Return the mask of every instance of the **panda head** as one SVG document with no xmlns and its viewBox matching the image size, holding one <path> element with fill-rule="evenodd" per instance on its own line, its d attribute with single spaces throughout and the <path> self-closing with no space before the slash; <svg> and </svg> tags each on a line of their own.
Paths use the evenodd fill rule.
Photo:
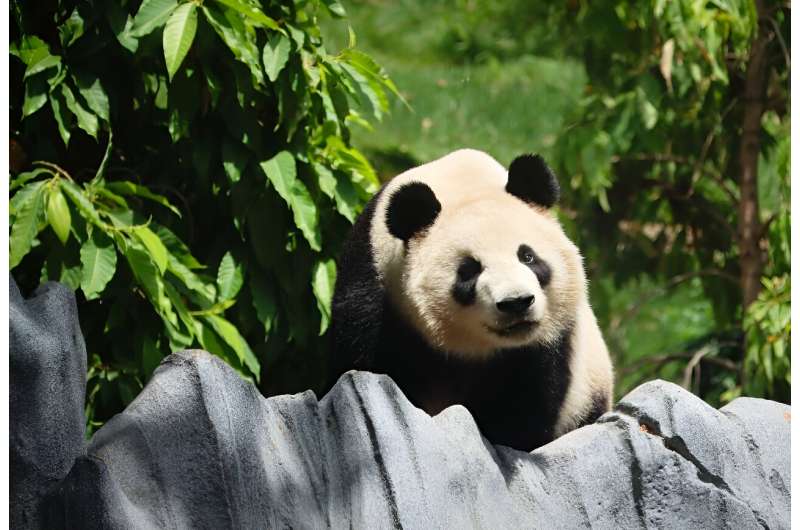
<svg viewBox="0 0 800 530">
<path fill-rule="evenodd" d="M 585 296 L 585 278 L 578 249 L 565 235 L 550 209 L 558 199 L 559 186 L 551 170 L 539 156 L 524 155 L 515 159 L 509 167 L 504 187 L 497 178 L 491 186 L 479 186 L 470 194 L 470 178 L 450 177 L 446 187 L 439 185 L 440 198 L 431 186 L 436 179 L 411 179 L 396 187 L 388 198 L 384 220 L 389 234 L 402 243 L 393 287 L 389 289 L 394 301 L 431 345 L 446 352 L 481 357 L 503 349 L 555 342 L 574 319 L 581 296 Z M 453 181 L 464 189 L 453 192 Z"/>
</svg>

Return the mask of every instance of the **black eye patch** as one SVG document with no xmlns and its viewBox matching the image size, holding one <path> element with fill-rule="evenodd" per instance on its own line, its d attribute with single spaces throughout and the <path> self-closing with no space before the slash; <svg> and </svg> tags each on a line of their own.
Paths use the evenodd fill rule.
<svg viewBox="0 0 800 530">
<path fill-rule="evenodd" d="M 475 301 L 476 295 L 476 285 L 478 277 L 483 269 L 481 263 L 471 257 L 463 257 L 457 270 L 456 278 L 452 288 L 452 294 L 454 299 L 459 303 L 466 306 L 471 304 Z"/>
<path fill-rule="evenodd" d="M 536 275 L 542 288 L 544 288 L 550 283 L 552 272 L 548 264 L 537 255 L 530 246 L 522 243 L 518 249 L 517 255 L 520 262 L 529 267 Z"/>
</svg>

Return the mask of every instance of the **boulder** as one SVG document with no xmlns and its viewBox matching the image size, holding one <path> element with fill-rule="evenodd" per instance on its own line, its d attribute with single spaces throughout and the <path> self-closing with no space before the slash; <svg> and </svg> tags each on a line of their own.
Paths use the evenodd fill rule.
<svg viewBox="0 0 800 530">
<path fill-rule="evenodd" d="M 47 527 L 41 516 L 41 500 L 57 486 L 72 468 L 75 458 L 83 452 L 85 427 L 84 404 L 86 384 L 87 355 L 79 323 L 74 293 L 65 286 L 54 282 L 43 284 L 27 301 L 23 298 L 15 282 L 11 277 L 9 297 L 9 359 L 10 491 L 10 526 L 18 529 Z"/>
<path fill-rule="evenodd" d="M 653 380 L 630 393 L 596 423 L 572 432 L 528 454 L 485 441 L 467 409 L 456 405 L 433 417 L 414 407 L 389 377 L 363 372 L 347 372 L 321 401 L 312 392 L 264 398 L 221 360 L 203 351 L 185 351 L 166 357 L 138 398 L 100 429 L 44 504 L 49 528 L 486 528 L 731 528 L 788 528 L 790 508 L 790 406 L 765 400 L 740 398 L 718 411 L 675 384 Z M 68 357 L 81 352 L 65 351 L 61 366 L 47 367 L 82 382 L 79 363 Z M 52 451 L 65 449 L 59 461 L 74 458 L 74 450 L 54 439 L 52 426 L 38 423 L 41 440 L 53 440 Z M 65 382 L 63 393 L 81 390 L 76 382 Z M 12 381 L 12 394 L 22 391 L 19 379 Z M 12 357 L 42 350 L 12 350 Z M 12 477 L 12 508 L 18 502 Z M 27 386 L 25 391 L 40 392 L 44 388 Z"/>
</svg>

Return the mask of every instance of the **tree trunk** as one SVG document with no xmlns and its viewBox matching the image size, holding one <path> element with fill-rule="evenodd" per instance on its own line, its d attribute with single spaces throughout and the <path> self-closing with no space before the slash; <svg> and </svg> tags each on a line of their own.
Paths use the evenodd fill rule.
<svg viewBox="0 0 800 530">
<path fill-rule="evenodd" d="M 759 243 L 761 232 L 761 227 L 758 197 L 758 161 L 760 149 L 760 139 L 761 121 L 765 103 L 765 90 L 767 71 L 767 48 L 770 38 L 770 30 L 763 0 L 755 0 L 759 20 L 758 31 L 749 54 L 744 90 L 744 99 L 743 125 L 739 155 L 739 174 L 740 194 L 738 234 L 740 255 L 740 279 L 744 310 L 758 297 L 761 286 L 760 279 L 763 265 Z"/>
</svg>

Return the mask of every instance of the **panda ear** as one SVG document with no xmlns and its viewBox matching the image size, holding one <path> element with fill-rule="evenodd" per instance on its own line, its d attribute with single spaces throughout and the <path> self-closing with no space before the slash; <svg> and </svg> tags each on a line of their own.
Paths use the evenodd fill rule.
<svg viewBox="0 0 800 530">
<path fill-rule="evenodd" d="M 405 242 L 423 229 L 433 224 L 441 210 L 441 206 L 431 188 L 421 182 L 413 182 L 402 186 L 391 195 L 386 214 L 386 221 L 389 233 Z"/>
<path fill-rule="evenodd" d="M 526 202 L 549 208 L 553 206 L 558 200 L 560 192 L 560 188 L 555 175 L 540 155 L 525 154 L 517 157 L 511 162 L 508 172 L 508 181 L 506 187 L 506 191 Z"/>
</svg>

